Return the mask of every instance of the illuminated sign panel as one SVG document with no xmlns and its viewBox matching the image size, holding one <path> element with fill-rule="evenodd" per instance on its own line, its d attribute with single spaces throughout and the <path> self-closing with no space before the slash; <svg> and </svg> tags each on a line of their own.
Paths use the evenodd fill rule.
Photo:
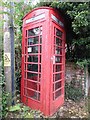
<svg viewBox="0 0 90 120">
<path fill-rule="evenodd" d="M 52 14 L 51 13 L 51 18 L 61 26 L 64 27 L 64 24 L 57 18 Z"/>
<path fill-rule="evenodd" d="M 36 21 L 40 19 L 45 18 L 45 14 L 41 14 L 39 15 L 26 20 L 26 24 Z"/>
</svg>

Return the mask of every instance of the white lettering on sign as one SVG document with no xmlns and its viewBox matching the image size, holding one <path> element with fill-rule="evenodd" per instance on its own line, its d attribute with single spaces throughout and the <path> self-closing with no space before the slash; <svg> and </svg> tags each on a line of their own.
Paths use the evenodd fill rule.
<svg viewBox="0 0 90 120">
<path fill-rule="evenodd" d="M 39 15 L 26 20 L 26 25 L 28 23 L 33 22 L 40 19 L 45 18 L 45 14 L 41 14 Z"/>
<path fill-rule="evenodd" d="M 28 49 L 28 52 L 32 52 L 32 48 L 30 46 Z"/>
<path fill-rule="evenodd" d="M 64 27 L 64 24 L 57 18 L 52 14 L 51 13 L 51 18 L 55 21 L 61 26 Z"/>
</svg>

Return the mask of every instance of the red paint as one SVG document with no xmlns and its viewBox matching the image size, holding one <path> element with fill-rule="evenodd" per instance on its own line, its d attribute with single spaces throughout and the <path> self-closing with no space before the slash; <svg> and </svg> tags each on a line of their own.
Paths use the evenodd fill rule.
<svg viewBox="0 0 90 120">
<path fill-rule="evenodd" d="M 22 39 L 22 71 L 21 90 L 21 98 L 22 102 L 29 106 L 33 109 L 41 110 L 44 114 L 44 115 L 49 116 L 55 113 L 60 106 L 64 103 L 64 86 L 65 66 L 65 28 L 61 25 L 65 23 L 63 19 L 60 15 L 55 9 L 48 7 L 42 7 L 34 9 L 30 12 L 23 18 Z M 33 29 L 33 28 L 37 28 L 38 29 Z M 42 39 L 39 38 L 42 36 Z"/>
</svg>

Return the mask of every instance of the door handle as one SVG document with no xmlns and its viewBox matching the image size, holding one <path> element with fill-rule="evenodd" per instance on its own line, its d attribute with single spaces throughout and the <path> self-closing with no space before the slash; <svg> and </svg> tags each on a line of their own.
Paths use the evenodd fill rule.
<svg viewBox="0 0 90 120">
<path fill-rule="evenodd" d="M 55 56 L 54 54 L 51 58 L 51 59 L 54 65 L 55 63 Z"/>
</svg>

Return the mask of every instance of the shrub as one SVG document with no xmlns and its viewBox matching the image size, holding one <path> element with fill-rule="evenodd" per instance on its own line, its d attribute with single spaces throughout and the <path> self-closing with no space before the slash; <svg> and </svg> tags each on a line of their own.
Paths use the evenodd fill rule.
<svg viewBox="0 0 90 120">
<path fill-rule="evenodd" d="M 78 83 L 78 85 L 76 85 L 77 82 L 78 81 L 73 79 L 70 83 L 66 83 L 65 86 L 65 97 L 70 99 L 74 101 L 79 101 L 83 98 L 84 98 L 85 92 L 86 91 L 82 90 L 82 82 L 81 81 L 83 80 L 79 80 Z"/>
</svg>

